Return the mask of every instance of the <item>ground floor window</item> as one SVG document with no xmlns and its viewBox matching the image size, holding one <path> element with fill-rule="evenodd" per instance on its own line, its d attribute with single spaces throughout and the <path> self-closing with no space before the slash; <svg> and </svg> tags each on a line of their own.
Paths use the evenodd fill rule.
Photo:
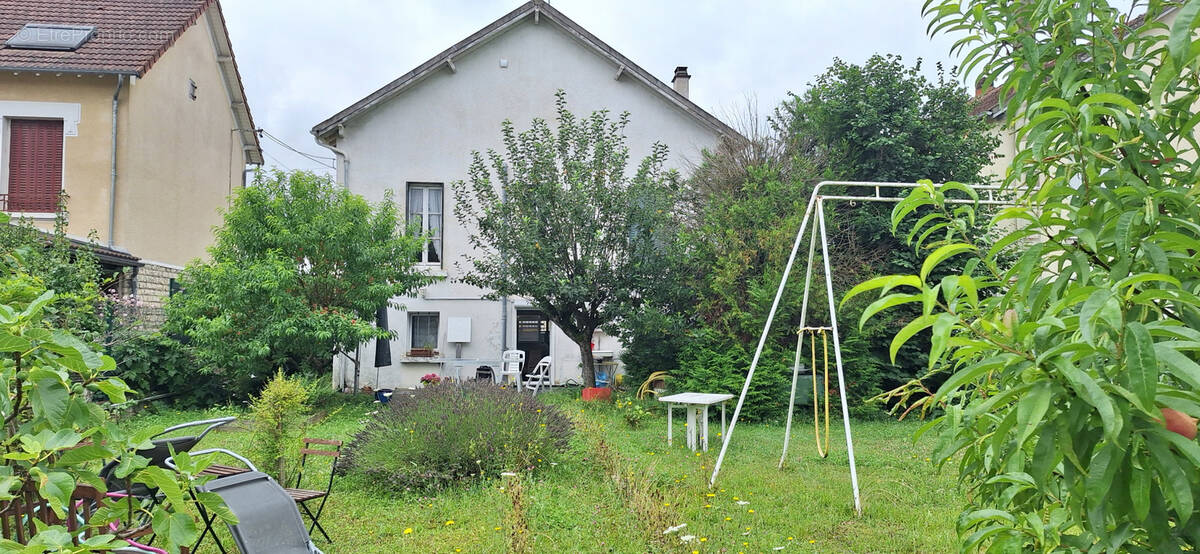
<svg viewBox="0 0 1200 554">
<path fill-rule="evenodd" d="M 439 326 L 439 313 L 428 313 L 416 312 L 410 314 L 410 347 L 414 350 L 420 350 L 425 349 L 432 350 L 437 347 Z"/>
</svg>

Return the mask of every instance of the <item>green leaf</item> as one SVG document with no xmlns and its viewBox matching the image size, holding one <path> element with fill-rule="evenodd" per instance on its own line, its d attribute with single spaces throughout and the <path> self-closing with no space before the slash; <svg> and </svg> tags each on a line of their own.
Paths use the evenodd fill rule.
<svg viewBox="0 0 1200 554">
<path fill-rule="evenodd" d="M 163 537 L 171 544 L 178 545 L 191 545 L 199 535 L 194 519 L 185 512 L 170 513 L 161 509 L 156 509 L 152 518 L 152 528 L 156 535 Z"/>
<path fill-rule="evenodd" d="M 110 402 L 117 403 L 122 403 L 126 401 L 126 394 L 133 391 L 120 379 L 116 378 L 110 378 L 96 383 L 97 388 L 109 398 Z"/>
<path fill-rule="evenodd" d="M 906 342 L 914 335 L 922 330 L 931 326 L 938 317 L 935 315 L 923 315 L 911 321 L 902 328 L 893 339 L 889 351 L 891 360 L 893 364 L 896 362 L 896 356 L 899 349 Z"/>
<path fill-rule="evenodd" d="M 1192 42 L 1192 30 L 1197 24 L 1197 16 L 1200 16 L 1200 4 L 1193 1 L 1184 3 L 1180 8 L 1170 29 L 1168 44 L 1168 50 L 1175 65 L 1181 68 L 1187 64 L 1187 58 Z"/>
<path fill-rule="evenodd" d="M 58 517 L 65 517 L 65 511 L 75 487 L 75 482 L 69 473 L 61 471 L 51 471 L 47 472 L 38 467 L 30 469 L 30 474 L 36 481 L 39 495 L 45 499 Z"/>
<path fill-rule="evenodd" d="M 1043 418 L 1048 410 L 1052 396 L 1053 387 L 1049 381 L 1042 381 L 1034 384 L 1030 392 L 1021 398 L 1017 404 L 1017 441 L 1018 447 L 1022 446 L 1029 437 L 1044 423 Z"/>
<path fill-rule="evenodd" d="M 843 298 L 841 305 L 844 306 L 850 299 L 859 294 L 872 290 L 882 288 L 886 290 L 904 285 L 910 286 L 914 288 L 921 289 L 922 285 L 919 279 L 914 276 L 888 275 L 870 279 L 853 287 Z"/>
<path fill-rule="evenodd" d="M 1138 400 L 1139 408 L 1148 413 L 1152 413 L 1155 409 L 1155 399 L 1157 392 L 1159 370 L 1154 348 L 1154 343 L 1148 330 L 1140 322 L 1131 322 L 1126 325 L 1124 336 L 1124 352 L 1127 372 L 1129 379 L 1129 387 Z"/>
<path fill-rule="evenodd" d="M 1181 525 L 1187 522 L 1193 514 L 1194 506 L 1194 499 L 1189 479 L 1187 473 L 1181 468 L 1164 440 L 1154 435 L 1149 435 L 1146 444 L 1149 449 L 1158 474 L 1163 481 L 1161 487 L 1168 501 L 1172 505 Z"/>
<path fill-rule="evenodd" d="M 922 300 L 922 294 L 912 294 L 894 293 L 878 299 L 870 304 L 864 309 L 859 322 L 859 328 L 862 329 L 868 319 L 881 311 L 895 306 L 913 302 L 918 302 Z"/>
<path fill-rule="evenodd" d="M 22 337 L 15 336 L 6 332 L 0 331 L 0 352 L 23 352 L 32 348 L 32 343 L 26 339 Z"/>
<path fill-rule="evenodd" d="M 1096 409 L 1101 418 L 1106 438 L 1110 440 L 1115 440 L 1123 425 L 1122 420 L 1116 417 L 1116 408 L 1112 400 L 1103 390 L 1095 379 L 1073 365 L 1070 361 L 1060 357 L 1054 360 L 1054 365 L 1067 380 L 1073 389 L 1083 400 Z"/>
<path fill-rule="evenodd" d="M 44 418 L 57 426 L 65 424 L 64 417 L 67 411 L 67 403 L 69 396 L 69 391 L 58 379 L 50 378 L 45 378 L 36 381 L 29 391 L 30 398 L 33 409 L 34 416 Z"/>
<path fill-rule="evenodd" d="M 963 243 L 953 243 L 941 246 L 928 256 L 926 258 L 922 265 L 920 276 L 921 281 L 927 280 L 928 276 L 934 268 L 944 260 L 957 254 L 969 251 L 974 251 L 974 246 Z"/>
</svg>

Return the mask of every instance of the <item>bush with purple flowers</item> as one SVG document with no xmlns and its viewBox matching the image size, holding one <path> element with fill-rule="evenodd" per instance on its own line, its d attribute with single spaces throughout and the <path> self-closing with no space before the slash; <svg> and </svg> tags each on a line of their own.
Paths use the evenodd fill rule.
<svg viewBox="0 0 1200 554">
<path fill-rule="evenodd" d="M 556 461 L 566 449 L 572 432 L 570 420 L 560 411 L 514 389 L 500 388 L 486 382 L 469 381 L 457 386 L 433 386 L 410 391 L 395 391 L 387 406 L 351 442 L 339 466 L 339 471 L 359 474 L 394 491 L 423 491 L 441 489 L 460 481 L 496 476 L 505 471 L 533 470 Z"/>
</svg>

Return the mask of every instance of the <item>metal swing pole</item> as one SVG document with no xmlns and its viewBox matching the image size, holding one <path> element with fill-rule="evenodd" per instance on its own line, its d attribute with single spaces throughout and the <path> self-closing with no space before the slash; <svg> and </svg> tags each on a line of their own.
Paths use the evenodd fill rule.
<svg viewBox="0 0 1200 554">
<path fill-rule="evenodd" d="M 818 200 L 817 218 L 819 227 L 822 246 L 823 264 L 825 273 L 827 294 L 829 305 L 830 324 L 832 328 L 835 362 L 838 378 L 838 383 L 849 462 L 855 509 L 858 515 L 862 516 L 862 509 L 857 476 L 856 463 L 851 432 L 851 427 L 848 409 L 836 313 L 836 306 L 832 283 L 827 240 L 827 234 L 822 200 Z"/>
<path fill-rule="evenodd" d="M 812 213 L 818 197 L 817 192 L 824 183 L 820 183 L 814 189 L 802 221 L 801 227 L 796 236 L 778 288 L 749 368 L 726 434 L 723 438 L 722 445 L 710 479 L 709 486 L 714 486 L 725 456 L 743 405 L 748 393 L 751 381 L 767 339 L 779 304 L 785 288 L 805 231 L 810 221 Z"/>
<path fill-rule="evenodd" d="M 791 390 L 789 400 L 783 447 L 780 460 L 777 467 L 782 468 L 785 462 L 790 440 L 790 433 L 792 425 L 796 391 L 800 366 L 803 336 L 798 332 L 796 356 L 793 368 Z M 817 228 L 814 224 L 811 231 L 809 241 L 808 262 L 806 272 L 800 324 L 801 329 L 805 328 L 814 257 Z"/>
</svg>

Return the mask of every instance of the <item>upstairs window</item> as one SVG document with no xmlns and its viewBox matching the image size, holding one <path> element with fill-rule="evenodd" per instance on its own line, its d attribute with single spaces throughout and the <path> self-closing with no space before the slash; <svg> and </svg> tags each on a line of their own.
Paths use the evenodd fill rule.
<svg viewBox="0 0 1200 554">
<path fill-rule="evenodd" d="M 0 209 L 11 212 L 44 213 L 54 213 L 58 211 L 59 196 L 62 190 L 63 152 L 63 121 L 59 119 L 14 119 L 8 119 L 7 190 L 0 197 Z"/>
<path fill-rule="evenodd" d="M 443 185 L 439 183 L 410 183 L 408 187 L 407 204 L 407 219 L 410 224 L 415 224 L 427 238 L 425 246 L 416 258 L 417 263 L 441 265 L 443 257 L 443 238 L 442 234 L 443 222 Z"/>
</svg>

